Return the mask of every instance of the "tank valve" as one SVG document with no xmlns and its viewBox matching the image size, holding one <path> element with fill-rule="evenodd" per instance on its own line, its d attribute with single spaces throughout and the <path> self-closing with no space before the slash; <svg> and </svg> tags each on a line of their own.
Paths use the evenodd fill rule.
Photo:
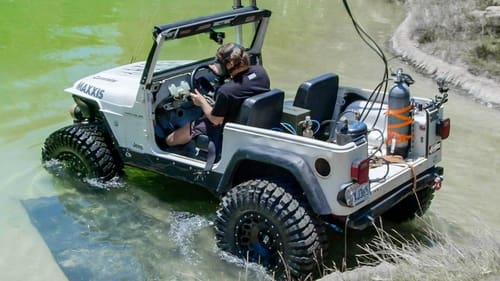
<svg viewBox="0 0 500 281">
<path fill-rule="evenodd" d="M 306 116 L 304 120 L 300 122 L 304 129 L 303 130 L 302 134 L 304 137 L 313 138 L 314 133 L 313 132 L 312 127 L 312 123 L 313 123 L 310 116 Z"/>
</svg>

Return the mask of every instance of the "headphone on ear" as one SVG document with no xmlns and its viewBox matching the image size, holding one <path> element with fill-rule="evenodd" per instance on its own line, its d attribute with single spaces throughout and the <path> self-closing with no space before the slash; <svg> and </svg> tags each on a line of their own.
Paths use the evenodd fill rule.
<svg viewBox="0 0 500 281">
<path fill-rule="evenodd" d="M 239 66 L 242 62 L 245 50 L 240 44 L 234 43 L 229 43 L 232 45 L 229 49 L 224 51 L 220 60 L 224 65 L 228 63 L 232 60 L 233 62 L 233 68 Z M 239 56 L 232 56 L 235 51 L 235 50 L 239 50 Z"/>
</svg>

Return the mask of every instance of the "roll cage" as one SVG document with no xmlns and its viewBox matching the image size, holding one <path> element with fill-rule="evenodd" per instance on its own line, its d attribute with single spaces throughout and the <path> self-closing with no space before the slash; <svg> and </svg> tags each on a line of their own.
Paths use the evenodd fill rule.
<svg viewBox="0 0 500 281">
<path fill-rule="evenodd" d="M 245 24 L 254 23 L 254 28 L 253 39 L 247 50 L 251 57 L 254 63 L 261 63 L 261 51 L 270 16 L 272 11 L 257 8 L 256 6 L 249 6 L 247 7 L 237 8 L 229 11 L 182 21 L 161 25 L 156 25 L 153 29 L 154 42 L 147 59 L 140 83 L 147 88 L 150 87 L 153 75 L 155 65 L 158 59 L 159 50 L 163 42 L 187 37 L 203 33 L 207 33 L 210 39 L 215 40 L 218 44 L 222 44 L 223 38 L 223 34 L 216 32 L 217 29 L 234 26 L 236 29 L 237 35 L 236 42 L 240 43 L 240 36 L 238 28 Z"/>
</svg>

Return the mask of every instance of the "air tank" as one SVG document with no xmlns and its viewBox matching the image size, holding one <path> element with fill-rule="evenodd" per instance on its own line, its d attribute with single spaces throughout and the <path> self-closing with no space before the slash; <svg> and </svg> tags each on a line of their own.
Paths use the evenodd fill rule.
<svg viewBox="0 0 500 281">
<path fill-rule="evenodd" d="M 340 145 L 344 145 L 350 142 L 356 142 L 362 138 L 367 136 L 367 125 L 363 122 L 355 120 L 350 120 L 343 118 L 337 123 L 335 137 L 336 135 L 336 143 Z"/>
<path fill-rule="evenodd" d="M 411 78 L 405 74 L 399 69 L 396 74 L 395 82 L 389 91 L 387 117 L 387 135 L 386 144 L 387 154 L 394 155 L 399 155 L 406 159 L 410 146 L 412 117 L 410 113 L 412 106 L 410 102 L 409 82 Z"/>
</svg>

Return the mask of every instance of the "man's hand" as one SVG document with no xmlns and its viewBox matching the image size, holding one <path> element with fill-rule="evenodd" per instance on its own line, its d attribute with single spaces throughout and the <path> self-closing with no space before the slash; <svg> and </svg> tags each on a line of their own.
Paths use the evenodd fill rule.
<svg viewBox="0 0 500 281">
<path fill-rule="evenodd" d="M 192 100 L 195 105 L 200 107 L 205 115 L 210 121 L 211 123 L 215 125 L 219 125 L 223 123 L 224 117 L 216 116 L 211 115 L 212 107 L 208 102 L 203 95 L 201 95 L 195 88 L 194 93 L 190 93 L 191 98 Z"/>
<path fill-rule="evenodd" d="M 207 103 L 207 102 L 204 96 L 200 94 L 198 90 L 196 89 L 194 89 L 194 93 L 190 93 L 191 98 L 193 102 L 196 106 L 203 107 L 203 103 Z"/>
</svg>

